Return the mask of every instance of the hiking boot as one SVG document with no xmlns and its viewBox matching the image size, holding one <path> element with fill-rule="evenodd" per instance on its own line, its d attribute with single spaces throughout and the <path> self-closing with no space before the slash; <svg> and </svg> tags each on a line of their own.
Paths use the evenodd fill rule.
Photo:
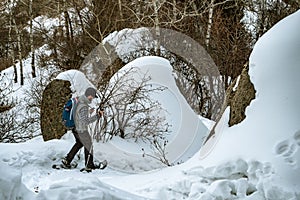
<svg viewBox="0 0 300 200">
<path fill-rule="evenodd" d="M 61 161 L 64 167 L 64 168 L 69 169 L 71 168 L 71 163 L 65 158 L 63 158 L 62 161 Z"/>
</svg>

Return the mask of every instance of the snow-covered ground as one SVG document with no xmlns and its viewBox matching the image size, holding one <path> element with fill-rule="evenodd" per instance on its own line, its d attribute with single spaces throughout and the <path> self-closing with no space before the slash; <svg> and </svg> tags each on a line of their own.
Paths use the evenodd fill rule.
<svg viewBox="0 0 300 200">
<path fill-rule="evenodd" d="M 256 97 L 247 108 L 245 120 L 239 124 L 228 128 L 229 109 L 226 110 L 216 128 L 216 135 L 212 138 L 191 158 L 182 164 L 171 167 L 133 174 L 121 170 L 109 168 L 89 173 L 81 173 L 78 169 L 72 170 L 54 170 L 50 168 L 52 164 L 60 161 L 75 141 L 70 133 L 65 134 L 62 139 L 44 142 L 40 136 L 24 143 L 12 144 L 0 144 L 0 199 L 121 199 L 178 199 L 223 200 L 227 199 L 260 200 L 300 200 L 300 105 L 300 93 L 298 92 L 300 84 L 300 59 L 299 55 L 300 47 L 300 10 L 294 14 L 279 22 L 258 41 L 250 57 L 250 69 L 249 74 L 256 90 Z M 180 132 L 173 137 L 179 140 L 184 136 L 183 132 L 189 123 L 181 123 L 181 127 L 175 130 Z M 155 58 L 140 58 L 139 62 L 151 63 L 155 62 Z M 83 155 L 80 160 L 76 158 L 80 168 L 83 164 Z M 205 120 L 198 118 L 200 124 L 210 124 Z M 172 147 L 169 151 L 183 151 Z M 166 80 L 155 79 L 161 84 Z M 22 98 L 21 88 L 17 94 Z M 6 73 L 12 73 L 12 69 L 8 69 Z M 142 158 L 139 162 L 143 162 Z M 124 164 L 120 161 L 120 165 Z"/>
</svg>

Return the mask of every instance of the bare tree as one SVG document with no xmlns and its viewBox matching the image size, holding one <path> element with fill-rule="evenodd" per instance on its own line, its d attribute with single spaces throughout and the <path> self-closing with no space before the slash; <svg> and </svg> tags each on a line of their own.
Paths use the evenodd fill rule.
<svg viewBox="0 0 300 200">
<path fill-rule="evenodd" d="M 33 30 L 33 7 L 32 9 L 33 5 L 33 0 L 29 0 L 29 12 L 30 24 L 29 28 L 30 34 L 29 32 L 30 36 L 30 44 L 31 60 L 31 67 L 32 71 L 31 73 L 33 78 L 37 77 L 36 76 L 35 61 L 35 52 L 34 45 L 33 41 L 34 43 Z"/>
<path fill-rule="evenodd" d="M 254 32 L 254 42 L 256 41 L 268 30 L 276 23 L 280 20 L 299 9 L 300 7 L 300 2 L 296 0 L 283 0 L 285 1 L 279 0 L 270 1 L 264 0 L 254 0 L 250 1 L 245 1 L 245 11 L 251 13 L 254 17 L 249 16 L 250 21 L 248 22 L 248 26 L 251 26 L 251 31 Z"/>
<path fill-rule="evenodd" d="M 160 27 L 159 14 L 159 10 L 163 3 L 159 3 L 161 2 L 158 0 L 152 0 L 152 2 L 154 10 L 154 22 L 156 43 L 155 50 L 156 55 L 160 56 L 158 55 L 162 54 L 159 52 L 161 51 L 160 48 L 161 44 L 160 46 Z"/>
<path fill-rule="evenodd" d="M 211 2 L 209 6 L 209 13 L 208 17 L 207 30 L 205 43 L 208 48 L 209 45 L 210 37 L 211 33 L 211 29 L 213 17 L 213 8 L 214 10 L 213 6 L 214 0 L 211 0 Z"/>
<path fill-rule="evenodd" d="M 118 0 L 119 12 L 121 21 L 123 19 L 123 15 L 122 6 L 122 0 Z"/>
<path fill-rule="evenodd" d="M 105 112 L 106 114 L 103 122 L 98 130 L 98 138 L 104 141 L 111 138 L 115 135 L 117 135 L 124 139 L 133 138 L 136 140 L 150 141 L 154 138 L 159 137 L 163 137 L 170 131 L 169 126 L 163 114 L 165 111 L 161 108 L 160 103 L 155 100 L 151 97 L 151 93 L 159 92 L 165 89 L 162 87 L 155 87 L 149 83 L 150 77 L 146 75 L 142 75 L 142 77 L 137 78 L 137 74 L 139 73 L 136 68 L 132 68 L 120 74 L 119 73 L 114 76 L 109 84 L 100 88 L 102 98 L 102 102 L 105 106 Z M 100 130 L 101 134 L 99 135 Z"/>
<path fill-rule="evenodd" d="M 0 73 L 0 142 L 15 142 L 17 141 L 20 135 L 15 131 L 16 127 L 17 129 L 18 123 L 16 120 L 16 112 L 12 109 L 15 105 L 16 104 L 15 100 L 8 97 L 13 91 L 12 89 L 13 83 L 6 74 L 2 73 Z"/>
<path fill-rule="evenodd" d="M 7 11 L 9 12 L 9 24 L 8 41 L 8 47 L 9 51 L 8 51 L 12 59 L 13 66 L 14 72 L 14 82 L 17 83 L 18 79 L 18 75 L 17 68 L 15 62 L 15 56 L 13 44 L 12 37 L 12 26 L 13 28 L 12 19 L 13 21 L 12 16 L 12 11 L 10 7 L 10 3 L 8 2 L 6 3 L 7 7 Z"/>
<path fill-rule="evenodd" d="M 64 22 L 65 30 L 66 38 L 68 45 L 71 41 L 71 37 L 72 37 L 70 32 L 71 32 L 72 29 L 71 26 L 69 14 L 67 9 L 68 9 L 67 5 L 66 4 L 66 0 L 63 0 L 63 6 Z"/>
<path fill-rule="evenodd" d="M 27 135 L 31 137 L 39 135 L 40 125 L 40 118 L 41 114 L 40 110 L 42 102 L 42 95 L 41 95 L 50 81 L 53 77 L 51 75 L 49 76 L 42 76 L 41 74 L 47 72 L 47 74 L 54 73 L 49 70 L 45 69 L 41 69 L 40 74 L 37 78 L 28 80 L 30 86 L 26 89 L 24 91 L 24 101 L 27 103 L 23 105 L 20 111 L 27 114 L 22 117 L 22 123 L 20 123 L 18 128 L 16 129 L 20 132 L 26 133 Z"/>
<path fill-rule="evenodd" d="M 18 57 L 20 69 L 20 84 L 23 85 L 24 85 L 24 81 L 23 66 L 23 60 L 21 42 L 21 36 L 22 38 L 21 34 L 22 34 L 21 30 L 20 30 L 18 25 L 17 25 L 15 20 L 13 17 L 12 21 L 14 25 L 15 30 L 17 37 L 17 41 L 18 53 Z"/>
</svg>

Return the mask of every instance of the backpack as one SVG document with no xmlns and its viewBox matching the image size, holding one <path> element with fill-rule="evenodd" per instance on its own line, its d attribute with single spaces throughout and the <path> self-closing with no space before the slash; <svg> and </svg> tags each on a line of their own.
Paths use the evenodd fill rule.
<svg viewBox="0 0 300 200">
<path fill-rule="evenodd" d="M 65 104 L 63 108 L 62 117 L 62 122 L 65 127 L 69 130 L 74 128 L 75 127 L 74 116 L 75 111 L 77 106 L 78 100 L 77 96 L 76 98 L 72 98 L 68 100 Z"/>
</svg>

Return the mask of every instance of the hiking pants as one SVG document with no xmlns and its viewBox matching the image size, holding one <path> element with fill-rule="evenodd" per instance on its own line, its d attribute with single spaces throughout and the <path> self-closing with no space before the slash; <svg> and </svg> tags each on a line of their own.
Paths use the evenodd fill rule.
<svg viewBox="0 0 300 200">
<path fill-rule="evenodd" d="M 72 129 L 72 132 L 75 138 L 75 143 L 68 154 L 67 155 L 66 159 L 71 163 L 71 162 L 79 150 L 83 147 L 84 147 L 85 162 L 85 166 L 92 168 L 94 167 L 93 159 L 93 155 L 92 142 L 91 137 L 87 131 L 82 133 L 78 133 L 75 129 Z"/>
</svg>

